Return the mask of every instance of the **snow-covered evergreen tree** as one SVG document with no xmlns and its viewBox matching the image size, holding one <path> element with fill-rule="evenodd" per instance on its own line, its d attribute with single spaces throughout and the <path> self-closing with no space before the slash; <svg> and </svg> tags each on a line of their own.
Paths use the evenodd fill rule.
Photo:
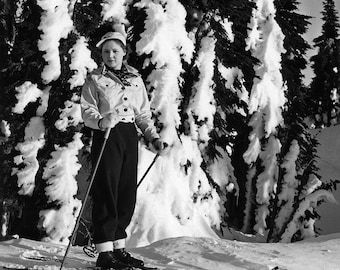
<svg viewBox="0 0 340 270">
<path fill-rule="evenodd" d="M 254 230 L 260 235 L 265 235 L 267 228 L 266 220 L 269 214 L 270 199 L 275 190 L 275 185 L 277 177 L 277 155 L 280 151 L 281 147 L 280 141 L 277 137 L 277 127 L 282 124 L 282 109 L 285 102 L 285 98 L 284 94 L 285 88 L 280 70 L 281 55 L 284 51 L 283 44 L 283 35 L 280 28 L 275 20 L 275 9 L 273 1 L 255 1 L 258 7 L 253 11 L 253 17 L 250 24 L 251 29 L 247 43 L 248 48 L 252 53 L 260 62 L 255 68 L 256 76 L 249 100 L 249 112 L 252 116 L 249 123 L 252 129 L 249 138 L 250 143 L 248 148 L 244 154 L 244 158 L 249 167 L 247 178 L 247 199 L 245 211 L 245 219 L 243 227 L 243 231 L 250 232 Z"/>
<path fill-rule="evenodd" d="M 256 231 L 257 240 L 274 242 L 281 241 L 289 242 L 315 235 L 314 221 L 318 217 L 315 211 L 318 202 L 325 200 L 334 201 L 334 198 L 318 178 L 317 171 L 314 165 L 315 160 L 316 142 L 307 131 L 307 127 L 304 123 L 304 119 L 307 115 L 304 106 L 306 98 L 306 89 L 302 83 L 302 71 L 306 66 L 306 61 L 303 57 L 308 46 L 302 38 L 302 34 L 306 31 L 307 17 L 296 13 L 298 1 L 274 1 L 275 6 L 259 1 L 262 12 L 258 11 L 264 19 L 264 23 L 269 25 L 269 33 L 278 35 L 278 38 L 271 39 L 267 34 L 268 41 L 283 42 L 276 47 L 277 52 L 282 52 L 276 56 L 282 59 L 275 63 L 278 58 L 265 58 L 266 53 L 271 49 L 275 48 L 275 44 L 259 53 L 260 67 L 268 68 L 268 74 L 275 74 L 279 77 L 272 76 L 269 82 L 278 83 L 280 94 L 276 94 L 275 98 L 279 97 L 284 98 L 276 108 L 276 117 L 272 117 L 278 121 L 273 127 L 271 137 L 266 138 L 266 123 L 270 123 L 270 117 L 274 114 L 266 111 L 263 115 L 262 120 L 252 117 L 257 123 L 250 122 L 253 130 L 251 134 L 260 134 L 265 138 L 257 141 L 261 146 L 256 162 L 256 170 L 251 167 L 248 173 L 252 178 L 247 188 L 255 194 L 249 196 L 243 231 L 248 232 Z M 250 144 L 253 148 L 244 153 L 246 159 L 257 153 L 256 148 L 256 140 L 250 138 Z M 256 29 L 261 31 L 259 36 L 268 30 L 260 20 L 259 25 Z M 270 23 L 270 18 L 275 12 L 277 24 Z M 306 197 L 302 195 L 306 189 L 310 190 L 311 195 Z M 267 101 L 262 96 L 258 95 L 258 103 Z M 268 84 L 264 89 L 271 91 L 276 89 Z M 269 75 L 263 73 L 258 77 L 263 78 Z M 260 45 L 267 40 L 260 38 Z M 275 67 L 279 67 L 281 65 L 279 74 Z M 262 113 L 260 109 L 255 115 Z M 276 29 L 279 24 L 281 30 Z M 282 40 L 282 33 L 286 35 Z M 255 46 L 256 50 L 262 46 Z M 254 209 L 257 215 L 253 216 Z M 271 72 L 270 68 L 275 68 Z M 310 186 L 314 187 L 311 191 Z"/>
<path fill-rule="evenodd" d="M 301 192 L 310 185 L 310 181 L 317 181 L 321 185 L 317 177 L 314 164 L 316 143 L 307 132 L 307 127 L 303 122 L 306 112 L 302 106 L 306 98 L 306 90 L 302 84 L 302 76 L 301 71 L 305 68 L 306 62 L 302 57 L 308 47 L 302 38 L 302 34 L 306 31 L 307 17 L 296 13 L 298 1 L 286 1 L 256 1 L 257 5 L 253 23 L 254 27 L 249 39 L 253 54 L 261 61 L 256 69 L 259 77 L 255 79 L 250 100 L 250 112 L 255 111 L 249 123 L 252 129 L 249 140 L 249 147 L 243 156 L 249 165 L 246 200 L 245 205 L 245 217 L 242 231 L 249 233 L 255 233 L 257 241 L 292 241 L 314 235 L 313 226 L 309 226 L 308 233 L 304 233 L 304 223 L 313 223 L 317 215 L 315 216 L 316 202 L 326 200 L 335 201 L 330 192 L 323 190 L 310 196 L 315 199 L 301 199 Z M 309 205 L 309 212 L 298 211 L 305 205 Z M 287 238 L 286 231 L 290 231 L 291 235 Z M 252 109 L 252 104 L 257 105 L 256 109 Z"/>
<path fill-rule="evenodd" d="M 312 80 L 310 87 L 310 102 L 312 105 L 310 114 L 315 126 L 318 127 L 330 126 L 339 123 L 339 105 L 340 77 L 339 73 L 340 65 L 340 45 L 339 31 L 340 27 L 338 13 L 333 0 L 324 0 L 323 3 L 322 19 L 323 23 L 321 33 L 322 34 L 313 40 L 314 45 L 317 49 L 317 54 L 311 57 L 312 66 L 315 76 Z"/>
<path fill-rule="evenodd" d="M 274 198 L 271 213 L 271 222 L 268 241 L 276 242 L 281 240 L 281 235 L 285 230 L 288 223 L 292 221 L 292 216 L 299 205 L 298 193 L 308 181 L 317 171 L 314 164 L 316 147 L 316 142 L 308 133 L 307 127 L 303 120 L 308 116 L 308 111 L 306 102 L 307 90 L 302 81 L 303 79 L 302 71 L 306 68 L 307 62 L 304 55 L 309 46 L 301 36 L 307 31 L 308 19 L 311 18 L 297 13 L 298 9 L 298 2 L 294 0 L 287 0 L 285 1 L 275 1 L 277 12 L 277 20 L 285 36 L 284 45 L 286 51 L 282 56 L 282 70 L 283 78 L 287 87 L 286 95 L 287 99 L 283 113 L 285 125 L 279 129 L 279 135 L 282 145 L 281 152 L 278 158 L 280 164 L 277 183 L 277 191 Z"/>
<path fill-rule="evenodd" d="M 88 53 L 86 59 L 86 43 L 74 29 L 73 22 L 71 18 L 74 2 L 64 1 L 15 1 L 11 13 L 16 36 L 9 44 L 8 55 L 8 66 L 2 70 L 2 117 L 9 125 L 10 135 L 2 147 L 8 149 L 1 158 L 7 160 L 2 170 L 4 182 L 10 181 L 18 184 L 7 192 L 13 196 L 13 192 L 18 192 L 16 199 L 20 202 L 22 210 L 20 215 L 12 218 L 19 227 L 12 226 L 18 233 L 35 238 L 41 238 L 45 237 L 53 241 L 66 241 L 72 229 L 80 202 L 76 197 L 77 191 L 77 183 L 75 178 L 80 168 L 77 156 L 79 151 L 82 147 L 81 136 L 79 96 L 79 88 L 83 83 L 87 72 L 93 69 L 96 65 Z M 8 196 L 4 196 L 4 201 L 8 200 Z M 82 53 L 76 55 L 75 50 Z M 4 100 L 5 95 L 10 99 Z"/>
</svg>

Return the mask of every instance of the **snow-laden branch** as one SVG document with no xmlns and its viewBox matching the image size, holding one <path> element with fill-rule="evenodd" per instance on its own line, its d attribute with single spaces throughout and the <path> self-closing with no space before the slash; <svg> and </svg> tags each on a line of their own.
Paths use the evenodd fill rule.
<svg viewBox="0 0 340 270">
<path fill-rule="evenodd" d="M 55 151 L 51 153 L 51 159 L 47 163 L 43 173 L 43 179 L 45 179 L 47 184 L 45 191 L 49 201 L 52 202 L 56 201 L 62 203 L 68 203 L 71 198 L 76 195 L 77 191 L 77 183 L 75 178 L 81 166 L 78 162 L 77 156 L 79 151 L 83 146 L 81 139 L 81 133 L 76 133 L 73 138 L 73 140 L 65 146 L 61 147 L 57 145 L 55 147 Z"/>
<path fill-rule="evenodd" d="M 125 23 L 127 22 L 126 17 L 126 7 L 130 2 L 131 4 L 132 0 L 105 0 L 102 5 L 102 9 L 101 16 L 102 16 L 104 21 L 111 21 L 113 20 L 118 22 Z"/>
<path fill-rule="evenodd" d="M 40 24 L 38 28 L 42 33 L 39 41 L 38 42 L 38 46 L 39 50 L 45 52 L 44 56 L 43 56 L 47 63 L 42 72 L 41 77 L 46 84 L 47 84 L 54 80 L 58 79 L 61 73 L 61 67 L 59 55 L 59 44 L 61 38 L 66 38 L 69 33 L 73 28 L 73 22 L 69 13 L 69 0 L 37 0 L 37 4 L 43 9 L 43 11 Z"/>
<path fill-rule="evenodd" d="M 39 117 L 32 117 L 27 125 L 25 129 L 25 133 L 24 142 L 17 144 L 16 149 L 21 153 L 13 159 L 18 168 L 12 168 L 12 175 L 16 175 L 18 179 L 17 182 L 19 189 L 18 193 L 21 195 L 25 195 L 32 196 L 35 186 L 35 177 L 37 172 L 39 168 L 39 163 L 37 159 L 38 151 L 45 145 L 45 141 L 44 137 L 45 133 L 45 127 L 43 122 L 43 118 L 38 116 Z"/>
<path fill-rule="evenodd" d="M 252 55 L 261 61 L 255 68 L 256 77 L 251 92 L 249 100 L 249 112 L 252 116 L 249 125 L 252 129 L 249 138 L 250 143 L 246 151 L 243 156 L 246 163 L 252 166 L 258 161 L 263 166 L 263 170 L 256 180 L 257 193 L 256 194 L 256 201 L 259 206 L 256 216 L 256 221 L 255 230 L 261 234 L 265 234 L 266 229 L 266 218 L 268 214 L 269 199 L 272 197 L 277 179 L 277 155 L 280 151 L 281 145 L 279 141 L 275 136 L 277 127 L 283 122 L 282 109 L 286 101 L 284 93 L 285 89 L 281 72 L 281 55 L 284 51 L 283 42 L 284 36 L 279 26 L 275 20 L 276 9 L 273 0 L 255 0 L 257 8 L 253 10 L 253 15 L 249 27 L 251 30 L 248 34 L 247 45 L 247 49 L 251 50 Z M 248 176 L 248 182 L 255 180 Z M 267 139 L 265 145 L 262 142 L 264 138 Z M 250 183 L 247 187 L 251 187 Z M 246 209 L 251 210 L 247 206 Z"/>
<path fill-rule="evenodd" d="M 214 86 L 213 77 L 214 73 L 215 47 L 216 40 L 213 35 L 212 31 L 205 37 L 201 39 L 201 47 L 198 52 L 198 56 L 195 62 L 195 66 L 199 69 L 199 79 L 193 86 L 193 92 L 187 111 L 189 117 L 188 121 L 190 125 L 190 131 L 192 138 L 200 143 L 202 148 L 207 144 L 210 138 L 209 134 L 213 127 L 214 115 L 216 111 L 216 104 L 213 87 Z"/>
<path fill-rule="evenodd" d="M 337 202 L 332 193 L 326 190 L 316 190 L 316 191 L 308 195 L 303 199 L 300 201 L 299 206 L 294 215 L 292 220 L 289 223 L 285 231 L 282 235 L 281 238 L 281 242 L 284 242 L 289 243 L 294 235 L 301 227 L 301 223 L 300 219 L 305 217 L 306 213 L 305 212 L 310 209 L 313 213 L 313 209 L 317 207 L 317 203 L 322 200 L 334 203 L 338 203 Z M 314 228 L 312 233 L 313 235 L 314 233 Z"/>
<path fill-rule="evenodd" d="M 32 84 L 31 82 L 27 81 L 21 85 L 15 88 L 17 95 L 16 93 L 17 102 L 15 106 L 12 109 L 13 112 L 18 114 L 22 114 L 29 103 L 37 101 L 38 98 L 42 96 L 43 92 L 37 87 L 37 84 Z"/>
<path fill-rule="evenodd" d="M 260 157 L 265 168 L 263 172 L 258 175 L 257 184 L 257 190 L 256 199 L 257 203 L 269 205 L 272 193 L 273 193 L 275 186 L 278 174 L 278 168 L 277 163 L 276 156 L 279 152 L 281 148 L 281 144 L 280 144 L 279 140 L 272 136 L 269 139 L 265 149 L 260 153 Z"/>
<path fill-rule="evenodd" d="M 278 139 L 273 136 L 272 135 L 269 139 L 265 149 L 260 153 L 260 157 L 262 161 L 264 168 L 263 172 L 259 174 L 257 180 L 256 185 L 257 189 L 256 198 L 256 203 L 260 205 L 256 217 L 256 224 L 254 227 L 255 231 L 264 236 L 267 225 L 266 219 L 269 213 L 268 205 L 270 205 L 270 201 L 276 188 L 276 184 L 278 175 L 277 156 L 281 149 L 281 145 Z"/>
<path fill-rule="evenodd" d="M 11 133 L 10 127 L 9 123 L 5 120 L 1 120 L 0 125 L 0 144 L 6 141 L 10 137 Z"/>
<path fill-rule="evenodd" d="M 74 198 L 70 198 L 69 202 L 63 205 L 58 209 L 49 209 L 40 211 L 39 215 L 40 217 L 39 226 L 44 229 L 47 235 L 42 239 L 43 241 L 59 243 L 63 243 L 67 244 L 69 240 L 68 239 L 72 232 L 75 225 L 75 219 L 78 215 L 81 207 L 81 201 Z"/>
<path fill-rule="evenodd" d="M 226 150 L 218 146 L 217 145 L 216 150 L 220 152 L 220 156 L 217 156 L 214 160 L 208 167 L 208 171 L 210 176 L 214 181 L 221 189 L 224 195 L 227 192 L 234 192 L 234 194 L 237 198 L 239 195 L 239 187 L 236 178 L 234 174 L 234 168 L 232 164 L 231 165 L 231 160 Z"/>
<path fill-rule="evenodd" d="M 282 116 L 281 112 L 286 100 L 284 94 L 285 89 L 281 73 L 281 55 L 284 51 L 283 42 L 284 36 L 279 26 L 275 20 L 275 15 L 276 11 L 272 0 L 256 0 L 257 9 L 253 11 L 252 21 L 249 27 L 252 29 L 248 35 L 247 46 L 251 51 L 253 56 L 259 59 L 260 63 L 256 68 L 256 76 L 249 100 L 249 111 L 253 116 L 250 125 L 253 129 L 249 137 L 251 143 L 250 146 L 244 155 L 245 161 L 249 164 L 255 162 L 260 152 L 260 147 L 259 142 L 264 136 L 268 138 L 271 134 L 275 133 L 276 127 L 282 123 Z"/>
<path fill-rule="evenodd" d="M 85 37 L 81 36 L 74 45 L 70 51 L 71 55 L 71 59 L 70 68 L 72 70 L 74 70 L 75 74 L 67 81 L 71 84 L 70 88 L 73 89 L 74 87 L 81 86 L 84 84 L 87 73 L 87 72 L 91 72 L 93 70 L 97 67 L 97 65 L 93 59 L 91 57 L 91 52 L 88 48 L 88 45 L 86 40 Z"/>
<path fill-rule="evenodd" d="M 144 54 L 152 54 L 150 62 L 160 68 L 166 65 L 171 64 L 176 66 L 179 59 L 181 58 L 188 63 L 192 57 L 194 46 L 188 35 L 185 28 L 186 19 L 186 12 L 183 6 L 176 0 L 154 1 L 143 0 L 134 5 L 138 8 L 145 9 L 147 16 L 145 23 L 145 31 L 141 34 L 141 38 L 136 45 L 137 45 L 137 53 L 141 55 Z M 149 64 L 147 61 L 145 65 Z"/>
<path fill-rule="evenodd" d="M 76 133 L 74 136 L 72 141 L 63 147 L 57 145 L 55 146 L 56 150 L 51 153 L 52 158 L 47 163 L 43 173 L 43 177 L 46 181 L 47 185 L 45 189 L 45 193 L 49 202 L 56 202 L 61 205 L 61 209 L 47 209 L 40 212 L 40 223 L 47 233 L 47 238 L 51 241 L 59 242 L 66 241 L 67 237 L 71 234 L 73 227 L 81 203 L 82 202 L 75 198 L 78 189 L 76 180 L 76 176 L 81 166 L 78 161 L 77 155 L 83 146 L 81 139 L 81 133 Z"/>
<path fill-rule="evenodd" d="M 322 185 L 322 181 L 314 174 L 311 174 L 309 177 L 307 184 L 304 187 L 301 193 L 300 198 L 301 199 L 305 198 L 307 196 L 312 193 L 318 188 Z"/>
<path fill-rule="evenodd" d="M 37 115 L 31 118 L 25 129 L 24 141 L 17 144 L 15 148 L 21 153 L 14 157 L 14 163 L 18 166 L 13 168 L 12 169 L 12 175 L 17 175 L 17 182 L 19 189 L 18 194 L 32 196 L 35 186 L 35 178 L 40 166 L 37 158 L 38 152 L 45 144 L 45 130 L 44 121 L 42 115 L 46 112 L 49 95 L 49 86 L 43 92 L 38 88 L 36 84 L 27 81 L 15 89 L 17 93 L 16 97 L 18 101 L 12 109 L 14 113 L 23 114 L 26 107 L 30 102 L 36 102 L 39 98 L 40 104 L 37 110 Z"/>
<path fill-rule="evenodd" d="M 79 97 L 75 94 L 72 99 L 73 100 L 66 100 L 64 103 L 65 107 L 62 109 L 60 109 L 60 114 L 59 118 L 56 122 L 55 124 L 56 128 L 62 131 L 66 131 L 67 127 L 72 126 L 77 126 L 78 124 L 83 122 L 81 115 L 81 108 L 79 102 L 78 103 Z"/>
<path fill-rule="evenodd" d="M 152 102 L 152 106 L 155 110 L 158 120 L 163 124 L 162 137 L 171 145 L 177 137 L 177 133 L 176 129 L 180 123 L 180 117 L 178 111 L 181 96 L 179 86 L 182 84 L 181 73 L 183 71 L 182 60 L 189 62 L 193 53 L 194 47 L 192 42 L 189 38 L 185 28 L 185 24 L 186 12 L 183 6 L 177 1 L 151 1 L 143 0 L 136 4 L 137 8 L 144 9 L 147 15 L 145 23 L 145 31 L 141 34 L 141 38 L 136 45 L 136 50 L 139 55 L 151 55 L 146 60 L 144 64 L 145 67 L 151 64 L 155 65 L 155 69 L 151 73 L 147 79 L 149 89 L 155 89 Z"/>
<path fill-rule="evenodd" d="M 236 93 L 240 100 L 244 101 L 247 105 L 249 101 L 249 99 L 248 92 L 246 88 L 243 83 L 244 83 L 244 76 L 242 70 L 241 70 L 237 67 L 231 67 L 233 68 L 225 67 L 220 61 L 218 64 L 218 69 L 221 75 L 225 80 L 225 87 Z M 246 114 L 242 108 L 242 110 L 236 106 L 235 105 L 235 109 L 241 114 L 245 116 Z M 237 88 L 233 86 L 236 78 L 241 84 L 241 86 Z"/>
<path fill-rule="evenodd" d="M 298 185 L 298 181 L 296 178 L 297 174 L 296 163 L 300 150 L 300 148 L 297 140 L 293 140 L 290 147 L 289 152 L 287 153 L 281 166 L 284 170 L 284 174 L 280 193 L 276 196 L 278 196 L 278 201 L 277 203 L 280 208 L 279 213 L 275 221 L 275 225 L 279 232 L 282 227 L 288 220 L 294 210 L 294 199 L 296 195 Z"/>
</svg>

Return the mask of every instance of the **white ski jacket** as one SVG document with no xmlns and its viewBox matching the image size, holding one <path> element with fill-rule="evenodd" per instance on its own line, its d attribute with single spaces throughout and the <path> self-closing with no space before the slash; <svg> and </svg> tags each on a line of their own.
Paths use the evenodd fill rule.
<svg viewBox="0 0 340 270">
<path fill-rule="evenodd" d="M 130 85 L 126 86 L 119 78 L 103 66 L 95 70 L 88 75 L 82 89 L 81 102 L 81 112 L 85 125 L 93 129 L 100 129 L 98 125 L 99 120 L 109 113 L 115 113 L 121 122 L 128 122 L 135 123 L 145 136 L 147 140 L 151 142 L 155 139 L 159 137 L 151 117 L 150 104 L 144 83 L 137 70 L 130 66 L 125 64 L 126 68 L 132 75 L 127 80 Z"/>
</svg>

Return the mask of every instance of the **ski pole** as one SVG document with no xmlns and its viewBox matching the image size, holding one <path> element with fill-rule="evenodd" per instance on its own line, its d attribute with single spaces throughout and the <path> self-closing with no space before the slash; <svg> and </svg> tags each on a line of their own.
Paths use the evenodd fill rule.
<svg viewBox="0 0 340 270">
<path fill-rule="evenodd" d="M 138 183 L 137 186 L 137 190 L 138 188 L 148 173 L 156 161 L 160 154 L 158 153 L 157 153 L 153 160 L 145 172 L 141 179 Z"/>
<path fill-rule="evenodd" d="M 104 135 L 104 140 L 100 150 L 100 152 L 91 176 L 90 181 L 85 194 L 82 206 L 81 206 L 79 214 L 76 220 L 76 222 L 69 242 L 64 255 L 61 263 L 60 270 L 62 270 L 65 260 L 68 254 L 70 248 L 72 244 L 77 231 L 82 214 L 92 186 L 101 158 L 105 148 L 105 146 L 111 130 L 111 128 L 107 128 Z"/>
<path fill-rule="evenodd" d="M 160 153 L 158 152 L 149 166 L 145 172 L 141 179 L 138 183 L 137 186 L 137 190 L 138 188 L 148 173 L 156 161 L 157 159 L 160 155 Z M 168 147 L 168 145 L 166 142 L 164 145 L 164 148 Z"/>
</svg>

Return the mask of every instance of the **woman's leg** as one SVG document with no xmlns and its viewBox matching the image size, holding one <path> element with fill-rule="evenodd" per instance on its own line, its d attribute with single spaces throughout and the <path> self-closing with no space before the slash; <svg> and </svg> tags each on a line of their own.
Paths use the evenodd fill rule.
<svg viewBox="0 0 340 270">
<path fill-rule="evenodd" d="M 117 203 L 119 179 L 120 179 L 122 163 L 123 163 L 124 153 L 120 139 L 120 136 L 117 136 L 117 129 L 115 126 L 112 130 L 108 139 L 93 183 L 92 190 L 93 207 L 92 212 L 93 229 L 94 231 L 93 239 L 95 244 L 110 242 L 115 241 L 115 234 L 117 226 L 118 216 Z M 93 159 L 95 161 L 99 155 L 100 149 L 102 146 L 104 132 L 96 131 L 94 133 L 92 149 Z"/>
<path fill-rule="evenodd" d="M 123 161 L 120 180 L 118 188 L 118 201 L 117 199 L 118 221 L 117 227 L 116 229 L 115 240 L 125 239 L 127 236 L 126 231 L 125 231 L 131 220 L 134 212 L 136 200 L 137 176 L 138 150 L 138 138 L 136 129 L 133 123 L 125 123 L 122 131 L 124 135 L 125 147 L 125 155 Z M 116 248 L 124 247 L 124 245 L 121 241 L 117 241 L 118 245 L 116 245 Z"/>
</svg>

